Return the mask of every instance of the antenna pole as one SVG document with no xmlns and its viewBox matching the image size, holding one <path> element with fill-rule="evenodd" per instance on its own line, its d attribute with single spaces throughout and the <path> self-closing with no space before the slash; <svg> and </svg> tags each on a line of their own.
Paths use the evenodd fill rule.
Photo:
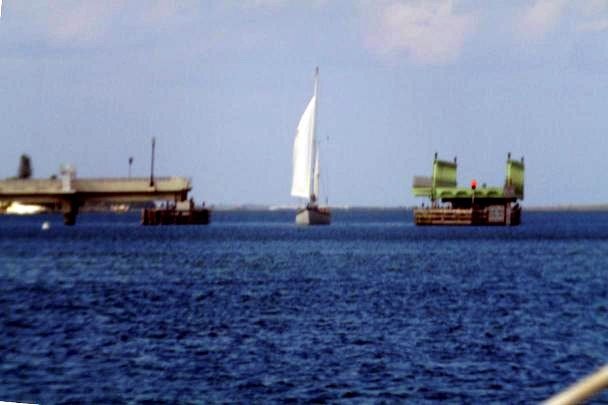
<svg viewBox="0 0 608 405">
<path fill-rule="evenodd" d="M 153 137 L 152 140 L 152 144 L 151 161 L 150 185 L 150 187 L 153 187 L 154 185 L 154 170 L 155 150 L 155 137 Z"/>
</svg>

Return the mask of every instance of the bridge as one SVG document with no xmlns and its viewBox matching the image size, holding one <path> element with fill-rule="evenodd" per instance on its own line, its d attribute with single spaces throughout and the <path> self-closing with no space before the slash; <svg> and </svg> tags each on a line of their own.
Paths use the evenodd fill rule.
<svg viewBox="0 0 608 405">
<path fill-rule="evenodd" d="M 59 207 L 63 213 L 65 225 L 74 225 L 80 207 L 87 203 L 97 203 L 101 202 L 130 203 L 161 200 L 168 201 L 185 201 L 191 188 L 191 183 L 189 179 L 183 177 L 133 178 L 76 178 L 72 172 L 62 173 L 60 178 L 48 179 L 9 179 L 0 181 L 0 200 L 9 202 L 16 201 L 26 204 L 33 204 Z"/>
</svg>

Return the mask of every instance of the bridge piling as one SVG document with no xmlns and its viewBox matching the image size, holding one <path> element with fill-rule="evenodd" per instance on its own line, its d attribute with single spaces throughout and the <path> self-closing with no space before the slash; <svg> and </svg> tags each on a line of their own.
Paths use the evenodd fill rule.
<svg viewBox="0 0 608 405">
<path fill-rule="evenodd" d="M 73 226 L 76 222 L 76 218 L 79 210 L 79 206 L 77 202 L 73 201 L 70 201 L 63 204 L 62 203 L 63 207 L 64 225 Z"/>
</svg>

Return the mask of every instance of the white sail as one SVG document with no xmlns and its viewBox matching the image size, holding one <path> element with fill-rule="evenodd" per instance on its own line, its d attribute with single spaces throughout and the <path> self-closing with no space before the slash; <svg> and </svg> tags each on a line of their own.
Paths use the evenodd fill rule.
<svg viewBox="0 0 608 405">
<path fill-rule="evenodd" d="M 314 168 L 313 185 L 313 194 L 318 201 L 319 197 L 319 181 L 320 177 L 319 158 L 319 150 L 317 146 L 315 153 L 315 164 Z"/>
<path fill-rule="evenodd" d="M 315 114 L 316 112 L 316 96 L 313 96 L 307 106 L 299 122 L 293 148 L 293 174 L 291 195 L 296 197 L 309 198 L 311 194 L 312 176 L 312 161 L 314 145 Z"/>
<path fill-rule="evenodd" d="M 2 16 L 2 0 L 0 0 L 0 19 Z"/>
</svg>

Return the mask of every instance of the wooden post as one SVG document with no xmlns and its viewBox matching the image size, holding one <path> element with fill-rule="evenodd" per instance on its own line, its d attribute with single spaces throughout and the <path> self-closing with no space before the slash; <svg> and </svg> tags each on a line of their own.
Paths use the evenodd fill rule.
<svg viewBox="0 0 608 405">
<path fill-rule="evenodd" d="M 544 402 L 545 405 L 556 405 L 577 404 L 585 401 L 608 387 L 608 365 L 604 366 L 594 373 L 577 382 L 563 391 L 553 396 Z"/>
</svg>

